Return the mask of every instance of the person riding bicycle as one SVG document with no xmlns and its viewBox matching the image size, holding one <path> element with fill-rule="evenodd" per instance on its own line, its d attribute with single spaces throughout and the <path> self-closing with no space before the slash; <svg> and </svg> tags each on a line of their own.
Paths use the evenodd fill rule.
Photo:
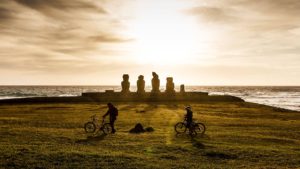
<svg viewBox="0 0 300 169">
<path fill-rule="evenodd" d="M 187 121 L 187 126 L 189 129 L 190 130 L 193 120 L 193 113 L 190 106 L 187 106 L 185 109 L 187 113 L 186 113 L 185 117 Z"/>
<path fill-rule="evenodd" d="M 112 133 L 115 133 L 116 131 L 114 127 L 114 124 L 118 115 L 118 110 L 112 103 L 108 103 L 107 106 L 108 106 L 108 110 L 106 114 L 103 115 L 103 118 L 105 118 L 108 114 L 110 118 L 110 124 L 112 128 Z"/>
</svg>

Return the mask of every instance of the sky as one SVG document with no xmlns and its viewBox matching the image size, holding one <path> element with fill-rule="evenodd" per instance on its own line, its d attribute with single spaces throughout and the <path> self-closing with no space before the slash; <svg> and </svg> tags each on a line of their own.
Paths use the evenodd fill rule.
<svg viewBox="0 0 300 169">
<path fill-rule="evenodd" d="M 132 86 L 136 83 L 138 75 L 145 75 L 146 85 L 150 85 L 151 77 L 153 71 L 157 72 L 164 86 L 166 77 L 173 77 L 176 85 L 184 84 L 191 85 L 300 85 L 300 0 L 125 0 L 0 0 L 0 85 L 119 85 L 123 74 L 129 74 Z"/>
</svg>

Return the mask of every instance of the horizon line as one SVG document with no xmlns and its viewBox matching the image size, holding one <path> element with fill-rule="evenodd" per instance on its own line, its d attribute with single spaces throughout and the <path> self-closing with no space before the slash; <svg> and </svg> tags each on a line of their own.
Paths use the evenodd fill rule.
<svg viewBox="0 0 300 169">
<path fill-rule="evenodd" d="M 184 84 L 185 87 L 220 87 L 300 87 L 300 85 L 188 85 Z M 30 85 L 1 85 L 0 83 L 0 87 L 7 87 L 20 86 L 28 87 L 32 86 L 43 87 L 49 86 L 58 87 L 58 86 L 65 87 L 70 87 L 75 86 L 73 87 L 78 87 L 83 86 L 81 87 L 87 86 L 85 87 L 94 86 L 105 86 L 110 87 L 112 86 L 117 87 L 117 86 L 121 87 L 121 85 L 111 84 L 113 85 L 106 85 L 108 84 L 102 85 L 69 85 L 59 84 L 55 85 L 51 84 L 47 85 L 34 84 Z M 132 85 L 129 87 L 136 87 L 136 85 Z M 151 87 L 151 85 L 146 85 L 146 87 Z M 180 87 L 180 85 L 175 85 L 175 87 Z M 167 85 L 162 85 L 160 86 L 164 87 Z"/>
</svg>

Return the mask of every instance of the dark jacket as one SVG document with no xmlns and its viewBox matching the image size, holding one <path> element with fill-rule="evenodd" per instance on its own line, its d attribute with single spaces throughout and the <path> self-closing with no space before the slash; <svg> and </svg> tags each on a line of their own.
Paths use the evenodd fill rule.
<svg viewBox="0 0 300 169">
<path fill-rule="evenodd" d="M 186 117 L 188 122 L 192 122 L 193 114 L 193 112 L 191 110 L 187 109 L 187 112 Z"/>
<path fill-rule="evenodd" d="M 109 108 L 106 114 L 103 115 L 103 117 L 106 117 L 108 114 L 110 116 L 110 120 L 116 120 L 116 118 L 118 114 L 118 109 L 115 107 L 111 107 L 113 108 Z"/>
</svg>

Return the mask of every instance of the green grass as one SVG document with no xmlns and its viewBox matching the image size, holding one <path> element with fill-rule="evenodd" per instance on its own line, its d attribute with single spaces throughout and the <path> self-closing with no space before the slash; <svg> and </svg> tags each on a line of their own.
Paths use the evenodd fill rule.
<svg viewBox="0 0 300 169">
<path fill-rule="evenodd" d="M 249 103 L 216 103 L 192 104 L 195 119 L 206 124 L 207 130 L 205 135 L 192 139 L 187 135 L 176 135 L 173 126 L 182 119 L 185 113 L 183 104 L 138 104 L 134 103 L 128 104 L 117 104 L 119 114 L 116 124 L 117 133 L 113 135 L 88 135 L 84 132 L 83 124 L 88 121 L 90 116 L 96 113 L 100 116 L 106 112 L 106 104 L 58 104 L 0 105 L 0 168 L 140 168 L 246 168 L 300 168 L 300 113 Z M 146 127 L 151 126 L 156 130 L 152 133 L 132 134 L 128 132 L 138 121 Z"/>
</svg>

